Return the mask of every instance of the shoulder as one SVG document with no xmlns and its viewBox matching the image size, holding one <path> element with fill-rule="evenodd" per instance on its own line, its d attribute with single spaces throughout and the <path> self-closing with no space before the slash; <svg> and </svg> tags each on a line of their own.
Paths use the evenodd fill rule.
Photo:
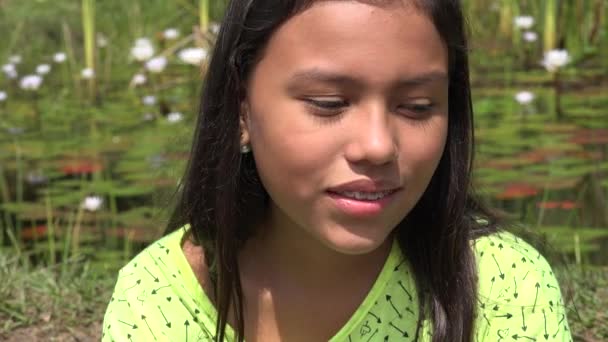
<svg viewBox="0 0 608 342">
<path fill-rule="evenodd" d="M 210 335 L 210 327 L 214 327 L 214 315 L 211 305 L 206 298 L 192 271 L 182 250 L 181 242 L 186 230 L 180 229 L 154 242 L 131 260 L 119 271 L 115 287 L 105 313 L 103 327 L 103 341 L 122 340 L 170 340 L 175 337 L 186 338 L 198 338 L 206 342 Z"/>
<path fill-rule="evenodd" d="M 205 286 L 209 284 L 208 277 L 208 269 L 204 257 L 204 252 L 202 246 L 195 245 L 191 240 L 191 235 L 187 225 L 164 236 L 152 243 L 128 262 L 119 272 L 119 281 L 121 275 L 126 274 L 150 279 L 157 283 L 156 279 L 165 278 L 169 281 L 193 280 L 192 275 L 196 280 L 199 285 Z M 149 275 L 154 272 L 159 273 L 159 277 Z"/>
<path fill-rule="evenodd" d="M 499 232 L 475 240 L 474 244 L 478 273 L 478 304 L 477 341 L 499 339 L 507 336 L 515 338 L 520 337 L 541 338 L 545 340 L 571 341 L 566 314 L 566 310 L 560 288 L 552 268 L 544 256 L 529 243 L 509 232 Z"/>
<path fill-rule="evenodd" d="M 535 248 L 527 242 L 513 234 L 508 232 L 499 232 L 477 239 L 474 244 L 474 249 L 476 256 L 479 280 L 479 296 L 494 300 L 500 299 L 506 303 L 522 304 L 537 300 L 537 304 L 558 304 L 555 302 L 540 303 L 534 293 L 538 292 L 549 301 L 552 293 L 556 298 L 562 298 L 557 281 L 552 269 L 545 257 Z"/>
<path fill-rule="evenodd" d="M 118 283 L 127 276 L 134 277 L 139 279 L 143 278 L 142 282 L 149 280 L 155 283 L 159 282 L 161 278 L 165 278 L 169 282 L 177 280 L 186 270 L 184 260 L 184 254 L 182 250 L 182 240 L 186 235 L 187 229 L 181 228 L 166 235 L 151 243 L 143 250 L 134 257 L 125 265 L 120 270 L 118 276 Z"/>
</svg>

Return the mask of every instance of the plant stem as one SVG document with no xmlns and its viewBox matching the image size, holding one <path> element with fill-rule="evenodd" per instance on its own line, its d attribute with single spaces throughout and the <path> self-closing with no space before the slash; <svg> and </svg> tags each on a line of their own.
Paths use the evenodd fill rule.
<svg viewBox="0 0 608 342">
<path fill-rule="evenodd" d="M 66 54 L 68 57 L 66 62 L 68 75 L 72 73 L 72 80 L 74 93 L 76 98 L 79 99 L 81 98 L 81 92 L 79 84 L 79 78 L 74 74 L 75 64 L 75 54 L 72 40 L 72 36 L 71 31 L 67 23 L 63 21 L 62 26 L 62 30 L 66 48 Z"/>
<path fill-rule="evenodd" d="M 559 122 L 563 119 L 563 114 L 561 106 L 561 82 L 560 75 L 559 71 L 555 71 L 554 74 L 553 84 L 555 92 L 555 98 L 554 96 L 555 103 L 556 117 Z"/>
<path fill-rule="evenodd" d="M 35 118 L 36 130 L 41 131 L 42 129 L 42 122 L 40 110 L 38 104 L 38 92 L 36 91 L 35 90 L 32 96 L 32 105 L 34 110 Z"/>
<path fill-rule="evenodd" d="M 502 36 L 506 38 L 507 41 L 510 41 L 512 37 L 513 21 L 513 1 L 509 0 L 502 0 L 501 3 L 500 8 L 499 29 Z"/>
<path fill-rule="evenodd" d="M 80 236 L 81 224 L 84 212 L 84 209 L 82 205 L 79 205 L 74 226 L 71 244 L 72 256 L 77 256 L 79 251 L 79 244 Z"/>
<path fill-rule="evenodd" d="M 51 198 L 48 190 L 45 195 L 45 202 L 46 212 L 48 239 L 49 263 L 52 266 L 54 266 L 56 262 L 56 254 L 55 239 L 55 235 L 53 223 L 53 218 L 51 202 Z"/>
<path fill-rule="evenodd" d="M 2 201 L 2 203 L 6 204 L 10 203 L 10 195 L 9 190 L 4 173 L 3 169 L 0 163 L 0 194 Z M 7 231 L 14 229 L 11 218 L 7 210 L 2 210 L 4 215 L 4 226 Z M 0 234 L 0 246 L 3 246 L 4 242 L 4 234 Z"/>
<path fill-rule="evenodd" d="M 575 232 L 574 235 L 574 247 L 576 264 L 580 266 L 581 264 L 581 258 L 580 241 L 580 237 L 578 232 Z"/>
<path fill-rule="evenodd" d="M 556 11 L 557 9 L 556 4 L 556 0 L 546 0 L 545 5 L 544 30 L 544 51 L 546 52 L 554 49 L 556 45 Z"/>
<path fill-rule="evenodd" d="M 67 272 L 67 261 L 69 257 L 69 253 L 70 249 L 72 233 L 73 233 L 74 212 L 70 211 L 70 214 L 68 218 L 64 240 L 64 244 L 62 253 L 61 272 L 62 275 Z"/>
<path fill-rule="evenodd" d="M 207 32 L 209 25 L 209 0 L 200 0 L 199 9 L 199 20 L 200 32 L 203 34 Z"/>
<path fill-rule="evenodd" d="M 111 223 L 113 235 L 110 242 L 113 248 L 117 248 L 119 244 L 118 241 L 117 211 L 116 197 L 113 191 L 109 195 L 109 201 L 111 216 Z"/>
<path fill-rule="evenodd" d="M 17 139 L 15 139 L 14 142 L 15 150 L 16 172 L 16 202 L 19 207 L 23 204 L 23 171 L 22 162 L 21 149 Z M 15 232 L 17 237 L 21 236 L 22 223 L 18 216 L 15 225 Z"/>
<path fill-rule="evenodd" d="M 95 17 L 94 0 L 82 0 L 82 19 L 84 36 L 85 62 L 86 68 L 89 68 L 95 71 Z M 94 102 L 96 97 L 95 80 L 96 77 L 92 77 L 88 79 L 89 95 L 91 102 Z"/>
</svg>

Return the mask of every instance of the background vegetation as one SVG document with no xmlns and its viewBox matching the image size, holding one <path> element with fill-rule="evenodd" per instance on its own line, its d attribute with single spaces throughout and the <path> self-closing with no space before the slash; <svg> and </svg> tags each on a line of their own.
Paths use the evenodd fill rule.
<svg viewBox="0 0 608 342">
<path fill-rule="evenodd" d="M 161 236 L 188 152 L 202 74 L 226 1 L 222 0 L 80 0 L 0 0 L 0 152 L 0 340 L 98 340 L 101 320 L 118 268 L 145 245 Z M 473 92 L 478 142 L 474 184 L 485 200 L 552 244 L 554 253 L 549 253 L 571 306 L 569 318 L 576 341 L 599 341 L 608 340 L 608 68 L 608 3 L 604 0 L 466 0 L 465 5 L 470 19 Z"/>
</svg>

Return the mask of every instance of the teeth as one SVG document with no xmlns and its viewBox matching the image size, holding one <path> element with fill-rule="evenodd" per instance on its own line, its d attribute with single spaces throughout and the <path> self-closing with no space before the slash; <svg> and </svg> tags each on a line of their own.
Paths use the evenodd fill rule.
<svg viewBox="0 0 608 342">
<path fill-rule="evenodd" d="M 384 197 L 391 193 L 390 189 L 389 191 L 377 192 L 373 193 L 365 192 L 348 192 L 350 191 L 339 192 L 337 193 L 345 197 L 351 198 L 359 200 L 376 200 Z"/>
</svg>

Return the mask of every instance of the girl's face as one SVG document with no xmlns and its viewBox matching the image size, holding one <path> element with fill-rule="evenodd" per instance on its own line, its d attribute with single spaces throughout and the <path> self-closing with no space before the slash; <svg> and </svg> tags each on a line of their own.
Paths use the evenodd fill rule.
<svg viewBox="0 0 608 342">
<path fill-rule="evenodd" d="M 356 1 L 317 1 L 309 8 L 290 19 L 274 32 L 259 63 L 255 67 L 249 80 L 247 95 L 242 107 L 243 141 L 251 143 L 260 178 L 272 200 L 267 228 L 276 233 L 310 238 L 338 252 L 349 254 L 367 253 L 380 246 L 395 227 L 412 209 L 427 187 L 443 153 L 446 141 L 448 118 L 448 89 L 447 50 L 432 21 L 412 5 L 406 5 L 394 0 L 391 5 L 371 5 Z"/>
</svg>

